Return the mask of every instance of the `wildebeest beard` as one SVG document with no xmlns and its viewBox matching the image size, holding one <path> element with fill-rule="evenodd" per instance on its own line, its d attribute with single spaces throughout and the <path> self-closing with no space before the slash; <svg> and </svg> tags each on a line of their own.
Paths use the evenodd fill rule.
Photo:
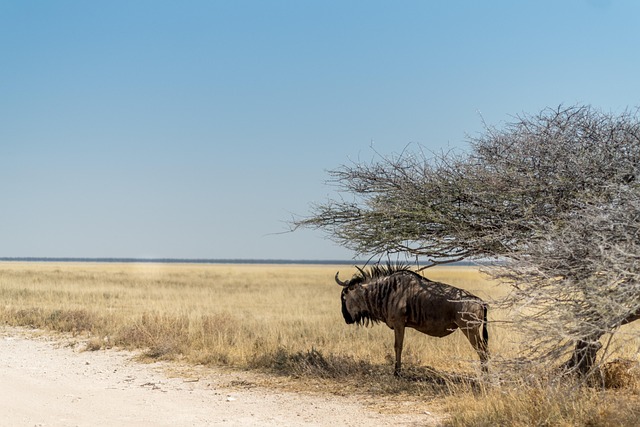
<svg viewBox="0 0 640 427">
<path fill-rule="evenodd" d="M 377 320 L 372 317 L 368 311 L 363 311 L 356 314 L 354 318 L 351 314 L 347 309 L 345 300 L 343 298 L 342 303 L 342 313 L 346 323 L 349 324 L 355 324 L 367 326 L 371 323 L 377 323 Z"/>
<path fill-rule="evenodd" d="M 368 311 L 363 311 L 365 312 L 358 313 L 355 317 L 355 318 L 352 323 L 356 323 L 357 325 L 364 326 L 368 326 L 371 324 L 377 323 L 379 321 L 374 318 L 371 315 Z"/>
</svg>

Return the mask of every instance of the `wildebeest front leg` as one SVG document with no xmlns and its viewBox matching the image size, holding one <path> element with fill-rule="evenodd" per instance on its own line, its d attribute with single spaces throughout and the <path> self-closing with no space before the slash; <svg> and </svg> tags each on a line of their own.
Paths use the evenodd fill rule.
<svg viewBox="0 0 640 427">
<path fill-rule="evenodd" d="M 404 325 L 398 325 L 394 327 L 395 341 L 394 346 L 396 358 L 395 365 L 394 375 L 398 377 L 401 373 L 401 357 L 403 346 L 405 327 Z"/>
</svg>

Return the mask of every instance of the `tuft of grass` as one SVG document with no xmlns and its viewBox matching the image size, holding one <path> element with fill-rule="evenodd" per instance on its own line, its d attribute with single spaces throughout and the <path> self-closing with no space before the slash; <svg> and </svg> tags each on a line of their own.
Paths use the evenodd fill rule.
<svg viewBox="0 0 640 427">
<path fill-rule="evenodd" d="M 85 333 L 90 333 L 100 325 L 101 321 L 100 316 L 83 309 L 73 309 L 69 310 L 59 309 L 47 309 L 34 307 L 23 309 L 9 309 L 5 310 L 3 317 L 6 324 L 13 326 L 25 326 L 31 328 L 46 329 L 75 335 Z"/>
<path fill-rule="evenodd" d="M 444 424 L 453 427 L 463 426 L 468 427 L 508 426 L 513 427 L 546 426 L 635 426 L 640 416 L 640 407 L 637 394 L 621 394 L 590 387 L 584 384 L 570 381 L 532 383 L 524 383 L 487 389 L 481 394 L 472 394 L 464 393 L 451 397 L 446 402 L 445 407 L 450 416 Z"/>
<path fill-rule="evenodd" d="M 104 348 L 108 348 L 108 341 L 103 340 L 105 339 L 101 339 L 98 337 L 91 337 L 86 343 L 85 351 L 96 351 L 100 350 Z"/>
<path fill-rule="evenodd" d="M 602 386 L 608 389 L 625 389 L 632 390 L 636 392 L 640 391 L 640 365 L 637 361 L 626 358 L 617 358 L 609 362 L 603 364 L 600 368 L 599 375 L 594 375 L 595 379 L 595 386 Z"/>
</svg>

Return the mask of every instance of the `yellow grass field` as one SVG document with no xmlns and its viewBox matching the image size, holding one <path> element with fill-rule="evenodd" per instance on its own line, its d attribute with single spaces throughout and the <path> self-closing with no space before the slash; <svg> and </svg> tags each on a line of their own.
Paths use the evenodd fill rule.
<svg viewBox="0 0 640 427">
<path fill-rule="evenodd" d="M 310 265 L 51 263 L 1 262 L 0 267 L 0 319 L 4 324 L 70 333 L 87 342 L 88 349 L 98 349 L 112 346 L 144 350 L 145 357 L 258 370 L 291 377 L 320 378 L 329 390 L 339 389 L 336 384 L 358 393 L 406 394 L 444 400 L 443 406 L 464 404 L 450 420 L 452 425 L 526 425 L 537 420 L 533 415 L 517 421 L 527 410 L 507 411 L 531 400 L 529 407 L 540 407 L 541 402 L 566 401 L 570 408 L 559 408 L 555 421 L 578 425 L 583 418 L 589 420 L 612 419 L 608 411 L 611 405 L 629 405 L 632 417 L 638 415 L 636 387 L 627 389 L 622 400 L 618 397 L 609 404 L 610 394 L 593 396 L 581 391 L 582 401 L 573 398 L 547 400 L 540 391 L 525 391 L 524 387 L 488 386 L 479 379 L 477 355 L 459 331 L 445 338 L 432 338 L 411 330 L 407 331 L 403 359 L 407 372 L 420 380 L 403 380 L 393 378 L 393 332 L 382 324 L 367 328 L 345 325 L 340 309 L 340 289 L 332 279 L 338 269 L 344 279 L 356 271 L 348 266 Z M 425 270 L 426 277 L 466 289 L 485 299 L 495 298 L 508 291 L 483 277 L 475 267 L 446 266 Z M 491 353 L 505 357 L 518 356 L 518 338 L 495 321 L 508 317 L 508 313 L 489 309 Z M 637 342 L 623 349 L 625 358 L 637 355 Z M 549 417 L 547 407 L 538 417 Z M 505 413 L 503 420 L 490 413 Z"/>
<path fill-rule="evenodd" d="M 337 354 L 376 364 L 389 364 L 392 358 L 393 334 L 384 324 L 369 328 L 345 325 L 340 312 L 340 289 L 332 278 L 338 269 L 344 277 L 349 277 L 354 270 L 347 266 L 157 264 L 26 263 L 1 263 L 0 268 L 0 292 L 3 322 L 14 325 L 25 325 L 77 333 L 88 333 L 109 343 L 128 347 L 144 345 L 167 356 L 179 354 L 196 363 L 221 362 L 244 368 L 259 356 L 283 349 L 292 353 L 316 350 L 326 354 Z M 441 339 L 429 338 L 410 329 L 406 340 L 405 359 L 406 364 L 425 364 L 450 370 L 476 360 L 477 356 L 461 333 Z M 448 267 L 430 270 L 428 277 L 468 289 L 482 297 L 494 292 L 494 287 L 470 267 Z"/>
</svg>

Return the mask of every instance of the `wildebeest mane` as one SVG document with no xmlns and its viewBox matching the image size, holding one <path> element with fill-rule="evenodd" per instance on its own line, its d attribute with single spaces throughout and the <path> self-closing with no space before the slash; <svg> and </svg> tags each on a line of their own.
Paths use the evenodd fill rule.
<svg viewBox="0 0 640 427">
<path fill-rule="evenodd" d="M 350 283 L 354 284 L 357 283 L 365 283 L 371 280 L 389 276 L 398 272 L 409 272 L 415 273 L 408 264 L 396 263 L 397 264 L 387 263 L 386 265 L 378 264 L 373 265 L 366 269 L 357 268 L 359 272 L 355 274 Z"/>
</svg>

